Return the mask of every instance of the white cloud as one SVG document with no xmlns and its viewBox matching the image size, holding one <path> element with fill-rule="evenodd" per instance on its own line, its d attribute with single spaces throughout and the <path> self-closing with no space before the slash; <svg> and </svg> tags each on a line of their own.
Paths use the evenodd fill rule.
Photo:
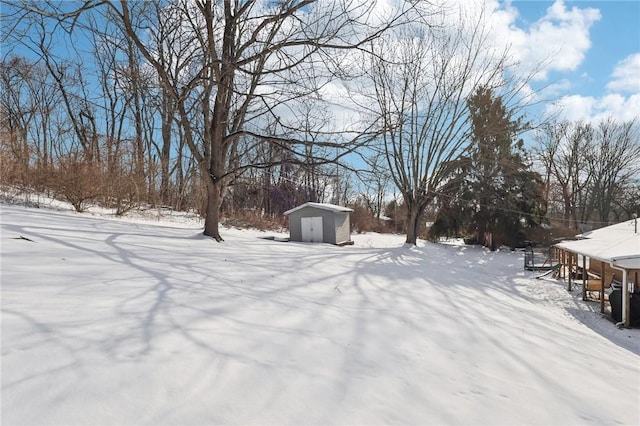
<svg viewBox="0 0 640 426">
<path fill-rule="evenodd" d="M 447 12 L 440 15 L 434 14 L 435 23 L 454 28 L 465 22 L 472 28 L 479 21 L 484 22 L 494 50 L 498 52 L 509 46 L 510 59 L 520 64 L 520 71 L 524 76 L 534 72 L 535 81 L 548 81 L 550 71 L 564 72 L 576 70 L 582 63 L 592 45 L 590 32 L 593 25 L 602 18 L 599 9 L 588 7 L 581 8 L 567 5 L 564 0 L 555 0 L 546 10 L 544 15 L 534 22 L 521 21 L 517 2 L 509 0 L 434 0 L 428 10 L 441 10 Z M 386 11 L 388 0 L 376 0 L 376 10 Z M 437 21 L 438 15 L 443 21 Z"/>
<path fill-rule="evenodd" d="M 524 28 L 519 27 L 517 21 L 519 14 L 517 10 L 517 3 L 487 0 L 486 4 L 492 10 L 491 19 L 492 30 L 496 43 L 509 43 L 511 47 L 511 54 L 514 60 L 518 61 L 526 74 L 536 69 L 535 80 L 547 80 L 550 71 L 575 71 L 583 61 L 587 51 L 591 48 L 590 30 L 593 24 L 602 17 L 598 9 L 590 8 L 566 7 L 564 0 L 556 0 L 547 10 L 543 17 Z"/>
<path fill-rule="evenodd" d="M 592 28 L 602 17 L 600 10 L 594 7 L 578 7 L 564 0 L 555 0 L 537 20 L 525 22 L 518 9 L 519 2 L 509 0 L 434 0 L 431 4 L 441 7 L 448 12 L 440 16 L 444 26 L 450 25 L 454 28 L 462 22 L 472 23 L 485 22 L 491 46 L 486 49 L 488 55 L 492 49 L 498 52 L 508 46 L 512 61 L 519 63 L 517 72 L 524 79 L 529 76 L 534 78 L 523 89 L 523 98 L 542 103 L 552 100 L 556 101 L 554 106 L 547 108 L 547 112 L 554 110 L 560 117 L 572 120 L 597 121 L 605 117 L 612 117 L 624 121 L 637 118 L 640 110 L 640 53 L 630 56 L 617 65 L 607 86 L 611 94 L 600 98 L 580 95 L 567 95 L 575 88 L 597 84 L 587 71 L 580 69 L 592 45 Z M 393 4 L 393 0 L 376 0 L 377 7 L 384 11 L 388 4 Z M 328 99 L 338 99 L 337 103 L 344 103 L 340 89 Z"/>
<path fill-rule="evenodd" d="M 573 87 L 572 82 L 568 79 L 561 79 L 543 88 L 541 95 L 542 98 L 551 99 L 556 98 L 563 93 L 565 93 Z"/>
<path fill-rule="evenodd" d="M 562 118 L 570 120 L 583 120 L 591 122 L 598 122 L 607 118 L 613 118 L 620 121 L 640 120 L 640 52 L 629 56 L 618 63 L 611 75 L 613 79 L 606 86 L 610 93 L 600 97 L 576 95 L 564 96 L 552 107 L 547 108 L 547 113 L 555 112 Z"/>
<path fill-rule="evenodd" d="M 610 117 L 620 121 L 628 121 L 640 119 L 640 93 L 625 97 L 619 94 L 610 94 L 600 98 L 596 98 L 588 96 L 573 95 L 562 97 L 554 107 L 550 107 L 546 110 L 551 115 L 554 111 L 563 118 L 569 120 L 582 120 L 590 122 L 597 122 Z"/>
<path fill-rule="evenodd" d="M 610 76 L 614 79 L 606 85 L 608 90 L 616 92 L 640 93 L 640 53 L 632 54 L 618 63 Z"/>
<path fill-rule="evenodd" d="M 496 43 L 507 40 L 511 43 L 511 52 L 515 60 L 520 62 L 522 72 L 526 73 L 539 68 L 533 79 L 540 81 L 548 81 L 550 72 L 564 73 L 578 70 L 591 46 L 591 27 L 602 18 L 598 9 L 588 7 L 582 8 L 567 5 L 564 0 L 556 0 L 546 11 L 543 17 L 529 24 L 518 20 L 517 2 L 508 1 L 500 3 L 495 0 L 487 0 L 487 4 L 493 9 L 492 22 Z M 629 56 L 617 64 L 606 87 L 610 93 L 601 97 L 583 96 L 578 94 L 562 96 L 570 91 L 580 79 L 585 83 L 593 79 L 584 71 L 579 77 L 563 78 L 543 88 L 539 94 L 539 100 L 554 98 L 558 99 L 554 105 L 546 108 L 546 113 L 556 115 L 567 120 L 584 120 L 594 122 L 610 117 L 623 121 L 640 119 L 640 52 Z"/>
</svg>

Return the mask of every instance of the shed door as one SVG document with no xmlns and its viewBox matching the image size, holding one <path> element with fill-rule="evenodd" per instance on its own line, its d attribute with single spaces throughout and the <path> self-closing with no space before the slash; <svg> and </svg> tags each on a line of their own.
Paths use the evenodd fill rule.
<svg viewBox="0 0 640 426">
<path fill-rule="evenodd" d="M 302 217 L 301 220 L 302 242 L 323 242 L 323 224 L 322 217 Z"/>
</svg>

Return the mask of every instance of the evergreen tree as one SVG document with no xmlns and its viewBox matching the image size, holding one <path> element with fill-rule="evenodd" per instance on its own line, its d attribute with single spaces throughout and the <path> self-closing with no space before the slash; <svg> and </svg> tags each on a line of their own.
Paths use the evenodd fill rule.
<svg viewBox="0 0 640 426">
<path fill-rule="evenodd" d="M 504 104 L 501 97 L 494 97 L 492 90 L 481 86 L 468 98 L 469 116 L 472 134 L 468 155 L 456 162 L 454 177 L 440 195 L 440 211 L 434 227 L 434 234 L 446 235 L 463 232 L 474 237 L 477 242 L 493 249 L 502 243 L 514 247 L 523 242 L 525 229 L 539 225 L 545 213 L 542 179 L 539 174 L 531 170 L 526 158 L 522 140 L 516 137 L 523 127 L 521 119 L 512 119 L 512 114 Z"/>
</svg>

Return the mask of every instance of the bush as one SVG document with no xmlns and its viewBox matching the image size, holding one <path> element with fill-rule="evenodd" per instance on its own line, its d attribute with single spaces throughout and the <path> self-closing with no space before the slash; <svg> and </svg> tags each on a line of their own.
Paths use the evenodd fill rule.
<svg viewBox="0 0 640 426">
<path fill-rule="evenodd" d="M 72 157 L 60 159 L 57 168 L 50 169 L 45 178 L 48 188 L 57 196 L 71 204 L 77 212 L 84 212 L 88 207 L 90 202 L 102 194 L 102 181 L 103 177 L 99 168 L 78 158 Z"/>
<path fill-rule="evenodd" d="M 252 228 L 264 231 L 277 231 L 279 232 L 286 228 L 286 218 L 283 216 L 274 216 L 263 214 L 254 210 L 242 210 L 234 212 L 232 216 L 228 216 L 223 219 L 222 222 L 225 226 L 234 227 L 241 229 L 246 228 Z"/>
<path fill-rule="evenodd" d="M 362 233 L 367 232 L 372 230 L 374 226 L 374 219 L 370 212 L 364 207 L 359 205 L 353 205 L 349 206 L 354 210 L 350 215 L 350 220 L 351 228 L 352 232 Z"/>
<path fill-rule="evenodd" d="M 106 207 L 113 208 L 116 210 L 115 215 L 121 216 L 133 209 L 140 206 L 140 199 L 142 190 L 145 186 L 144 177 L 133 174 L 119 173 L 105 181 L 104 191 L 107 198 Z"/>
</svg>

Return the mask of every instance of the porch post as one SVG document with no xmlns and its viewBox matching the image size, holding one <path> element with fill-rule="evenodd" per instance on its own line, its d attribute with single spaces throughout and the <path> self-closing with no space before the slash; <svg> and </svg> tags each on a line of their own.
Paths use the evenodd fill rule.
<svg viewBox="0 0 640 426">
<path fill-rule="evenodd" d="M 627 271 L 626 269 L 623 269 L 623 280 L 622 293 L 623 291 L 622 300 L 622 321 L 625 327 L 630 327 L 630 295 L 628 286 Z"/>
<path fill-rule="evenodd" d="M 570 292 L 572 291 L 572 277 L 573 257 L 574 253 L 572 252 L 568 252 L 568 262 L 569 266 L 568 271 L 568 284 L 567 291 Z"/>
<path fill-rule="evenodd" d="M 601 313 L 605 313 L 604 289 L 605 283 L 605 262 L 601 262 L 601 273 L 599 297 L 600 297 Z"/>
<path fill-rule="evenodd" d="M 582 300 L 586 302 L 586 279 L 587 275 L 586 264 L 586 256 L 582 254 L 583 260 L 582 258 L 583 262 L 582 279 L 583 280 L 582 287 Z"/>
</svg>

